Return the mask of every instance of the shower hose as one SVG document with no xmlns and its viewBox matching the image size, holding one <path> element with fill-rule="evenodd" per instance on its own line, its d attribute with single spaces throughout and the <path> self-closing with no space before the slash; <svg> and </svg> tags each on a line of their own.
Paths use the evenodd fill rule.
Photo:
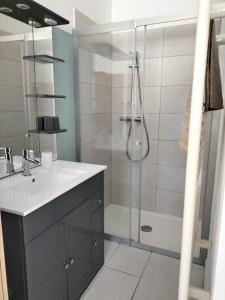
<svg viewBox="0 0 225 300">
<path fill-rule="evenodd" d="M 144 113 L 143 114 L 143 125 L 146 137 L 147 143 L 147 148 L 145 152 L 141 157 L 140 159 L 132 159 L 131 155 L 129 151 L 129 140 L 130 140 L 133 127 L 133 123 L 131 119 L 129 122 L 129 126 L 128 135 L 126 143 L 126 154 L 129 160 L 130 160 L 134 162 L 139 162 L 144 160 L 148 155 L 150 151 L 150 142 L 148 130 Z M 140 71 L 139 64 L 139 60 L 138 53 L 136 53 L 135 56 L 135 68 L 137 71 L 138 91 L 139 100 L 141 111 L 143 108 L 142 93 L 141 88 Z M 133 80 L 134 74 L 132 74 L 131 85 L 131 101 L 133 97 L 133 84 L 134 78 Z"/>
</svg>

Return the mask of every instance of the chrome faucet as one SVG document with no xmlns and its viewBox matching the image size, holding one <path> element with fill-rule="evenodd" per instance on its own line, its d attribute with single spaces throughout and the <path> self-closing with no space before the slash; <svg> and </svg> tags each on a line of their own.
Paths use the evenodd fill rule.
<svg viewBox="0 0 225 300">
<path fill-rule="evenodd" d="M 32 163 L 39 166 L 42 164 L 39 161 L 34 159 L 34 152 L 33 150 L 25 149 L 23 150 L 22 161 L 22 169 L 23 171 L 22 175 L 25 176 L 31 176 L 30 167 L 30 163 Z"/>
<path fill-rule="evenodd" d="M 10 147 L 0 147 L 0 150 L 3 150 L 5 155 L 4 154 L 4 158 L 6 161 L 7 174 L 13 174 L 15 173 L 13 161 L 13 157 L 12 152 Z"/>
</svg>

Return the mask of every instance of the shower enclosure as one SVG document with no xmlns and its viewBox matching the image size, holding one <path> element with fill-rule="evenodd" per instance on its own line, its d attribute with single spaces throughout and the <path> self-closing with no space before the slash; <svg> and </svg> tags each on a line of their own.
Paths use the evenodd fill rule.
<svg viewBox="0 0 225 300">
<path fill-rule="evenodd" d="M 191 90 L 195 44 L 196 26 L 195 19 L 176 20 L 172 19 L 133 21 L 91 26 L 75 32 L 74 38 L 78 63 L 77 80 L 77 96 L 79 100 L 76 109 L 79 127 L 78 145 L 80 161 L 89 163 L 104 164 L 108 166 L 105 176 L 105 233 L 108 238 L 130 243 L 131 245 L 175 257 L 179 257 L 181 245 L 182 223 L 186 161 L 186 153 L 179 149 L 178 142 L 188 96 Z M 210 205 L 204 206 L 206 180 L 208 180 L 208 155 L 210 147 L 212 115 L 208 114 L 206 123 L 208 125 L 204 133 L 204 140 L 207 141 L 205 149 L 205 162 L 201 199 L 201 206 L 198 218 L 198 237 L 208 235 L 207 225 L 202 229 L 202 223 L 208 224 L 209 219 L 205 220 L 211 210 Z M 197 247 L 194 253 L 197 261 L 204 263 L 204 254 Z"/>
</svg>

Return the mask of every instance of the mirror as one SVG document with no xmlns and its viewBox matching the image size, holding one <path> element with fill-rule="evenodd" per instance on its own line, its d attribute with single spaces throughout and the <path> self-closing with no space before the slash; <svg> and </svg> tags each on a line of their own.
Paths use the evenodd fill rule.
<svg viewBox="0 0 225 300">
<path fill-rule="evenodd" d="M 21 22 L 0 13 L 0 178 L 10 175 L 8 168 L 6 148 L 10 148 L 13 156 L 13 161 L 14 169 L 12 173 L 22 172 L 22 153 L 23 149 L 30 149 L 34 151 L 34 158 L 40 161 L 41 152 L 46 151 L 52 151 L 54 159 L 75 160 L 74 95 L 73 60 L 73 53 L 72 36 L 57 28 L 48 27 L 44 28 L 34 28 Z M 51 128 L 52 121 L 54 126 Z"/>
<path fill-rule="evenodd" d="M 26 92 L 26 87 L 30 84 L 26 81 L 28 77 L 25 73 L 27 69 L 22 57 L 25 55 L 29 47 L 29 52 L 33 53 L 33 49 L 27 45 L 30 43 L 26 41 L 26 36 L 30 36 L 32 31 L 32 27 L 2 14 L 0 14 L 0 149 L 0 177 L 8 176 L 5 148 L 10 148 L 12 152 L 14 163 L 14 168 L 16 172 L 21 171 L 22 161 L 22 150 L 30 147 L 31 142 L 28 134 L 29 122 L 30 118 L 34 118 L 27 105 Z M 38 148 L 37 141 L 35 148 Z"/>
<path fill-rule="evenodd" d="M 52 28 L 43 28 L 37 29 L 4 15 L 0 14 L 0 113 L 0 178 L 22 171 L 22 155 L 23 149 L 30 149 L 34 151 L 34 158 L 40 161 L 41 151 L 52 151 L 56 159 L 56 136 L 53 134 L 47 134 L 40 131 L 38 118 L 49 117 L 55 116 L 55 100 L 52 96 L 54 95 L 54 86 L 53 63 L 51 59 L 53 53 L 52 46 Z M 14 170 L 9 173 L 6 157 L 6 148 L 10 148 L 13 159 Z M 31 168 L 36 165 L 31 164 Z"/>
</svg>

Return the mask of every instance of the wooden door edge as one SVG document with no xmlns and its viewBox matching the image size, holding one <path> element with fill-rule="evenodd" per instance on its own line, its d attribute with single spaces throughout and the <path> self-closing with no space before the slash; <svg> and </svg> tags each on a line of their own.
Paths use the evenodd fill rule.
<svg viewBox="0 0 225 300">
<path fill-rule="evenodd" d="M 3 300 L 9 300 L 8 294 L 7 281 L 6 273 L 5 258 L 4 249 L 3 238 L 2 227 L 1 216 L 1 212 L 0 214 L 0 277 L 2 292 L 1 294 L 3 295 Z"/>
</svg>

